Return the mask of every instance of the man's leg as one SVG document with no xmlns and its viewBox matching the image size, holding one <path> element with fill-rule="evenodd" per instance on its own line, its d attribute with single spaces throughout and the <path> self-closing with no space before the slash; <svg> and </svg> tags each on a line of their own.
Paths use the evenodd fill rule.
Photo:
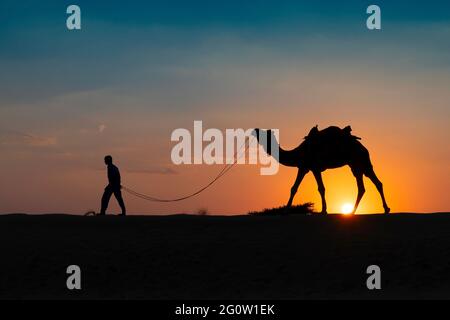
<svg viewBox="0 0 450 320">
<path fill-rule="evenodd" d="M 115 190 L 114 189 L 114 194 L 120 206 L 122 211 L 122 215 L 125 216 L 126 214 L 126 210 L 124 202 L 122 196 L 121 190 L 119 189 Z"/>
<path fill-rule="evenodd" d="M 113 192 L 111 188 L 110 187 L 106 187 L 104 191 L 104 193 L 101 200 L 101 208 L 100 215 L 105 215 L 109 202 L 111 196 Z"/>
</svg>

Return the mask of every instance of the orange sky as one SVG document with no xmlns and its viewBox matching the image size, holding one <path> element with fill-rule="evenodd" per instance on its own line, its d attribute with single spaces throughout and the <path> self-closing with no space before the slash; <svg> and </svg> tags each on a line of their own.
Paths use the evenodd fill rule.
<svg viewBox="0 0 450 320">
<path fill-rule="evenodd" d="M 108 125 L 102 134 L 95 127 L 77 132 L 73 130 L 66 134 L 64 129 L 54 143 L 50 141 L 48 145 L 22 146 L 23 141 L 8 145 L 15 151 L 4 154 L 1 167 L 9 169 L 2 174 L 5 187 L 2 191 L 1 212 L 59 212 L 82 213 L 90 209 L 98 209 L 100 196 L 106 181 L 106 173 L 102 162 L 103 154 L 112 153 L 122 172 L 123 184 L 141 192 L 160 197 L 171 198 L 188 194 L 204 185 L 220 170 L 222 166 L 190 165 L 173 166 L 170 162 L 170 150 L 175 143 L 170 142 L 170 122 L 163 117 L 152 121 L 155 126 L 149 125 L 146 121 L 122 114 L 117 114 L 104 120 Z M 443 119 L 429 118 L 426 112 L 422 113 L 423 118 L 414 122 L 400 120 L 397 109 L 389 113 L 390 105 L 382 95 L 378 95 L 384 110 L 379 112 L 374 101 L 371 111 L 353 116 L 346 112 L 341 115 L 332 111 L 336 108 L 358 109 L 358 99 L 347 94 L 337 93 L 332 102 L 318 108 L 322 120 L 314 122 L 313 116 L 303 117 L 301 112 L 295 110 L 295 99 L 288 101 L 285 112 L 260 107 L 261 116 L 254 121 L 252 114 L 231 110 L 219 120 L 213 115 L 207 115 L 208 120 L 204 120 L 204 127 L 217 127 L 223 129 L 233 124 L 245 128 L 252 126 L 280 128 L 280 142 L 283 147 L 289 149 L 296 146 L 312 125 L 317 123 L 322 128 L 331 124 L 342 126 L 352 124 L 355 135 L 362 137 L 363 144 L 369 149 L 376 172 L 384 184 L 387 200 L 393 211 L 431 212 L 447 210 L 450 204 L 447 195 L 449 188 L 449 159 L 447 122 Z M 125 194 L 125 199 L 130 213 L 160 213 L 195 212 L 204 207 L 213 214 L 236 214 L 285 204 L 296 173 L 296 169 L 280 167 L 279 174 L 272 176 L 261 176 L 258 165 L 239 165 L 212 187 L 197 197 L 181 202 L 169 204 L 148 203 Z M 340 212 L 342 204 L 355 201 L 356 193 L 356 183 L 348 167 L 325 171 L 324 177 L 329 212 Z M 320 209 L 320 199 L 314 177 L 310 173 L 303 182 L 295 199 L 295 203 L 311 201 Z M 372 183 L 365 178 L 366 193 L 360 205 L 358 213 L 382 212 L 381 201 Z M 196 116 L 180 115 L 170 117 L 174 124 L 191 129 Z M 79 144 L 107 145 L 85 150 Z M 110 209 L 118 213 L 118 208 L 113 198 Z M 60 145 L 65 145 L 69 151 L 59 151 Z M 165 173 L 164 168 L 168 168 L 177 173 Z M 239 118 L 238 122 L 229 119 Z"/>
<path fill-rule="evenodd" d="M 120 6 L 120 20 L 106 16 L 118 8 L 106 12 L 92 5 L 87 26 L 79 33 L 69 33 L 55 25 L 61 21 L 59 9 L 49 3 L 35 19 L 22 19 L 24 10 L 11 4 L 8 28 L 0 29 L 5 44 L 0 56 L 0 212 L 63 213 L 81 214 L 89 210 L 98 210 L 106 178 L 103 156 L 111 153 L 122 172 L 123 184 L 143 193 L 158 197 L 170 198 L 184 196 L 204 185 L 221 170 L 221 166 L 191 165 L 174 166 L 170 161 L 171 133 L 176 128 L 192 129 L 194 120 L 202 120 L 205 128 L 276 128 L 280 130 L 280 145 L 287 149 L 297 146 L 313 126 L 350 125 L 370 152 L 376 173 L 384 185 L 387 200 L 393 212 L 433 212 L 450 210 L 450 151 L 448 142 L 450 138 L 450 47 L 444 40 L 450 37 L 450 23 L 439 14 L 433 19 L 421 18 L 423 7 L 409 20 L 405 10 L 414 10 L 385 3 L 382 8 L 390 14 L 379 33 L 368 31 L 365 26 L 365 11 L 348 3 L 343 11 L 330 3 L 328 11 L 295 1 L 284 7 L 268 3 L 260 8 L 231 4 L 222 11 L 180 10 L 179 16 L 188 18 L 171 20 L 172 14 L 156 15 L 155 10 L 147 11 L 161 21 L 154 23 L 132 5 Z M 236 167 L 210 189 L 194 198 L 178 203 L 148 203 L 124 194 L 129 213 L 149 214 L 190 213 L 205 208 L 212 214 L 236 214 L 286 204 L 296 173 L 295 169 L 282 167 L 276 176 L 261 176 L 258 166 L 245 165 Z M 338 212 L 344 203 L 356 201 L 356 184 L 349 167 L 324 172 L 324 179 L 329 212 Z M 312 201 L 320 211 L 320 199 L 313 176 L 309 174 L 303 182 L 295 199 L 295 203 Z M 381 202 L 373 185 L 365 178 L 366 193 L 357 213 L 382 212 Z M 116 201 L 111 199 L 111 211 L 118 212 Z M 236 10 L 245 10 L 245 15 L 235 17 Z M 221 11 L 230 14 L 217 17 Z M 162 5 L 161 10 L 173 10 Z"/>
</svg>

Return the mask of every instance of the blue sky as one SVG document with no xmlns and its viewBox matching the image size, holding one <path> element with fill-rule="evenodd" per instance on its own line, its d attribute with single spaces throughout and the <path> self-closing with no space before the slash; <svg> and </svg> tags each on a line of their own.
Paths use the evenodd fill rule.
<svg viewBox="0 0 450 320">
<path fill-rule="evenodd" d="M 448 42 L 443 43 L 438 28 L 448 28 L 450 4 L 445 1 L 414 2 L 392 1 L 377 2 L 382 7 L 383 31 L 370 33 L 365 27 L 365 9 L 369 3 L 364 1 L 330 1 L 326 2 L 302 1 L 189 1 L 129 1 L 112 4 L 106 1 L 77 1 L 82 10 L 82 32 L 70 32 L 65 29 L 65 6 L 73 2 L 53 1 L 2 1 L 0 13 L 0 35 L 3 45 L 0 55 L 0 65 L 4 71 L 0 77 L 3 87 L 2 96 L 12 102 L 24 99 L 44 98 L 51 94 L 59 94 L 68 90 L 86 90 L 116 84 L 123 85 L 117 77 L 129 76 L 126 82 L 131 85 L 134 79 L 141 83 L 141 68 L 143 64 L 154 72 L 150 81 L 162 83 L 173 80 L 161 76 L 160 69 L 166 65 L 183 64 L 194 64 L 205 56 L 217 58 L 218 52 L 210 53 L 217 47 L 229 52 L 227 58 L 224 53 L 217 59 L 228 60 L 234 63 L 246 58 L 246 52 L 239 52 L 241 44 L 253 44 L 261 49 L 261 54 L 276 54 L 286 58 L 311 56 L 330 60 L 336 57 L 360 56 L 370 56 L 373 50 L 377 51 L 378 59 L 386 59 L 380 48 L 387 48 L 387 55 L 398 46 L 417 48 L 421 51 L 429 50 L 439 67 L 448 67 Z M 23 89 L 27 89 L 28 95 L 21 94 Z M 41 80 L 44 75 L 47 79 L 45 84 Z M 312 46 L 308 46 L 311 39 L 315 41 Z M 439 56 L 443 48 L 445 57 Z M 326 44 L 325 49 L 318 41 Z"/>
</svg>

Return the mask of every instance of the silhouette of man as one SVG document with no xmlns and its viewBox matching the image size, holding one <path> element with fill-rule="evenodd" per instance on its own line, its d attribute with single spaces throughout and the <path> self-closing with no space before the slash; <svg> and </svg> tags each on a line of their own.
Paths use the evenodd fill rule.
<svg viewBox="0 0 450 320">
<path fill-rule="evenodd" d="M 100 215 L 106 215 L 106 210 L 108 206 L 111 195 L 114 194 L 122 210 L 122 216 L 126 216 L 126 210 L 124 202 L 122 197 L 121 190 L 122 186 L 121 185 L 121 179 L 119 170 L 112 162 L 112 156 L 108 155 L 104 157 L 104 161 L 107 166 L 107 172 L 109 184 L 106 187 L 104 191 L 101 202 L 101 210 Z"/>
</svg>

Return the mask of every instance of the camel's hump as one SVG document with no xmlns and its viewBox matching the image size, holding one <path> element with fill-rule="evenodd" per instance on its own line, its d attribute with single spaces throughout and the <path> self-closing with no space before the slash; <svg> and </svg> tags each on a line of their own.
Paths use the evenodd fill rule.
<svg viewBox="0 0 450 320">
<path fill-rule="evenodd" d="M 324 129 L 320 130 L 319 130 L 317 125 L 311 129 L 309 133 L 305 138 L 305 140 L 317 137 L 330 138 L 338 138 L 347 137 L 360 140 L 362 138 L 352 135 L 351 133 L 352 129 L 350 125 L 349 125 L 342 129 L 342 128 L 335 126 L 330 126 Z"/>
</svg>

